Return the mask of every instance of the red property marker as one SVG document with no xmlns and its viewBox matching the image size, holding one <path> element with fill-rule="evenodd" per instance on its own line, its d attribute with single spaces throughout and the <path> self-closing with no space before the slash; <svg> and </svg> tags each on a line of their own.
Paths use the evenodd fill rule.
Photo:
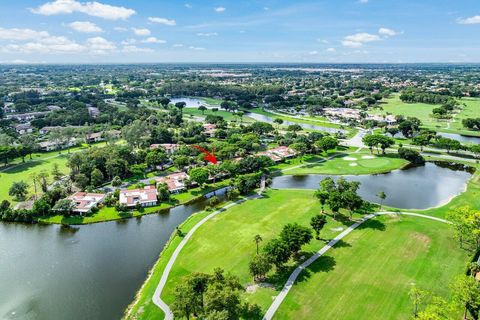
<svg viewBox="0 0 480 320">
<path fill-rule="evenodd" d="M 214 154 L 214 148 L 212 145 L 212 153 L 209 152 L 201 147 L 196 145 L 193 145 L 191 146 L 206 154 L 204 157 L 205 160 L 210 162 L 213 164 L 217 164 L 217 160 Z"/>
</svg>

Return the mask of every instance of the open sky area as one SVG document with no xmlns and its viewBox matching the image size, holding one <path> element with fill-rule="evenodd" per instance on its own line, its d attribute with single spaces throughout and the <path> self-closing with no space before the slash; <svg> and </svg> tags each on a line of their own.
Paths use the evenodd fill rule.
<svg viewBox="0 0 480 320">
<path fill-rule="evenodd" d="M 384 0 L 307 0 L 291 1 L 277 0 L 255 1 L 195 1 L 99 0 L 99 2 L 78 0 L 21 0 L 17 1 L 2 1 L 0 13 L 0 63 L 65 63 L 200 62 L 387 62 L 391 63 L 416 62 L 480 62 L 480 30 L 480 2 L 476 0 L 406 0 L 402 1 Z"/>
</svg>

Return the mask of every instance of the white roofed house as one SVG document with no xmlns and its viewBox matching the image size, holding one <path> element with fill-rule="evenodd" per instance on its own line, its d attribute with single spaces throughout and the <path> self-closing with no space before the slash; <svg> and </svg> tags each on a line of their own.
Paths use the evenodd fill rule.
<svg viewBox="0 0 480 320">
<path fill-rule="evenodd" d="M 208 124 L 203 124 L 204 132 L 204 134 L 210 137 L 214 137 L 217 127 L 215 124 L 210 124 L 206 123 Z"/>
<path fill-rule="evenodd" d="M 93 132 L 95 133 L 90 133 L 86 134 L 85 139 L 87 143 L 92 143 L 99 142 L 104 140 L 103 133 L 101 132 Z"/>
<path fill-rule="evenodd" d="M 106 194 L 92 193 L 81 192 L 77 192 L 66 199 L 71 200 L 74 206 L 73 211 L 74 213 L 78 213 L 82 215 L 91 211 L 92 208 L 96 207 L 105 200 Z"/>
<path fill-rule="evenodd" d="M 161 148 L 165 149 L 166 154 L 170 156 L 172 155 L 179 149 L 180 145 L 178 144 L 171 144 L 167 143 L 165 144 L 154 144 L 150 145 L 150 149 L 156 149 L 161 147 Z"/>
<path fill-rule="evenodd" d="M 134 207 L 138 204 L 143 207 L 153 206 L 157 204 L 157 196 L 158 192 L 155 186 L 146 186 L 142 189 L 121 190 L 119 196 L 119 202 L 120 204 L 130 208 Z"/>
<path fill-rule="evenodd" d="M 168 175 L 169 176 L 159 177 L 155 178 L 156 183 L 159 184 L 165 183 L 167 185 L 168 189 L 171 193 L 177 193 L 182 191 L 186 189 L 186 183 L 189 178 L 188 174 L 184 172 L 178 172 Z"/>
</svg>

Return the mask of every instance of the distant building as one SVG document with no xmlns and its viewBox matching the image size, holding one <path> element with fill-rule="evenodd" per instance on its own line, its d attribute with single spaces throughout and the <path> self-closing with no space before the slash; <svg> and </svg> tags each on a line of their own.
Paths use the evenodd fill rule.
<svg viewBox="0 0 480 320">
<path fill-rule="evenodd" d="M 17 133 L 21 135 L 29 133 L 32 133 L 34 128 L 29 124 L 31 123 L 27 123 L 25 124 L 19 124 L 14 126 L 15 129 Z"/>
<path fill-rule="evenodd" d="M 78 213 L 83 215 L 91 210 L 91 209 L 104 201 L 106 196 L 105 194 L 93 193 L 80 192 L 76 192 L 76 193 L 72 195 L 67 198 L 73 202 L 74 206 L 73 212 Z"/>
<path fill-rule="evenodd" d="M 217 127 L 215 124 L 203 124 L 204 132 L 204 134 L 210 137 L 214 137 Z"/>
<path fill-rule="evenodd" d="M 12 120 L 16 120 L 22 122 L 30 121 L 31 120 L 45 116 L 48 112 L 30 112 L 32 113 L 14 114 L 8 114 L 6 117 L 7 119 Z"/>
<path fill-rule="evenodd" d="M 138 202 L 142 207 L 146 207 L 153 206 L 157 204 L 157 190 L 155 186 L 147 186 L 142 189 L 125 190 L 121 190 L 119 197 L 119 203 L 128 207 L 135 207 Z"/>
<path fill-rule="evenodd" d="M 62 128 L 61 126 L 46 126 L 48 127 L 44 127 L 39 130 L 39 133 L 43 135 L 47 134 L 52 131 Z"/>
<path fill-rule="evenodd" d="M 46 110 L 52 111 L 59 110 L 63 109 L 59 106 L 54 105 L 50 105 L 46 107 L 48 109 Z"/>
<path fill-rule="evenodd" d="M 87 107 L 87 108 L 89 115 L 93 118 L 97 118 L 100 114 L 100 110 L 96 107 L 92 107 L 91 106 Z"/>
<path fill-rule="evenodd" d="M 179 173 L 174 173 L 167 176 L 155 178 L 155 180 L 157 184 L 161 184 L 163 183 L 167 184 L 168 190 L 173 193 L 176 193 L 182 191 L 186 189 L 186 183 L 185 183 L 189 178 L 188 174 L 184 172 L 177 172 Z"/>
<path fill-rule="evenodd" d="M 74 146 L 77 142 L 76 139 L 72 139 L 70 142 L 62 144 L 61 142 L 53 141 L 44 141 L 39 143 L 40 150 L 45 151 L 51 151 L 65 148 Z"/>
<path fill-rule="evenodd" d="M 288 147 L 284 146 L 280 146 L 275 148 L 274 148 L 261 152 L 257 153 L 257 155 L 261 155 L 269 157 L 269 158 L 275 162 L 277 162 L 296 156 L 297 153 L 292 149 Z"/>
<path fill-rule="evenodd" d="M 104 140 L 102 132 L 97 132 L 93 133 L 87 133 L 85 139 L 87 143 L 92 143 L 99 142 Z"/>
</svg>

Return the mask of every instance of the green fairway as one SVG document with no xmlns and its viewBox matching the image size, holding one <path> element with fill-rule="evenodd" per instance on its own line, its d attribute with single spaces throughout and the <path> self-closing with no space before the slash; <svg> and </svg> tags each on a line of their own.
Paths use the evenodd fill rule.
<svg viewBox="0 0 480 320">
<path fill-rule="evenodd" d="M 308 271 L 299 277 L 299 283 L 295 285 L 277 314 L 277 318 L 332 319 L 344 309 L 347 319 L 354 319 L 355 314 L 363 310 L 369 310 L 363 315 L 379 314 L 379 318 L 409 319 L 411 307 L 407 293 L 413 282 L 423 289 L 445 297 L 449 296 L 448 285 L 455 275 L 462 273 L 467 257 L 458 247 L 449 226 L 436 221 L 410 217 L 395 216 L 377 218 L 354 231 L 342 241 L 328 254 L 310 267 Z M 205 223 L 191 238 L 174 264 L 161 298 L 168 304 L 172 303 L 175 284 L 183 277 L 193 272 L 212 273 L 214 268 L 220 267 L 237 276 L 245 287 L 253 283 L 248 271 L 248 264 L 255 253 L 254 235 L 260 234 L 263 239 L 261 246 L 278 234 L 284 224 L 295 222 L 308 226 L 310 218 L 321 210 L 311 190 L 296 190 L 294 194 L 288 190 L 269 190 L 263 199 L 252 200 L 229 209 Z M 132 319 L 155 319 L 162 316 L 161 310 L 151 303 L 151 299 L 160 275 L 176 245 L 181 240 L 174 235 L 172 243 L 167 247 L 153 271 L 152 277 L 141 290 L 138 301 L 133 308 Z M 285 277 L 274 277 L 271 273 L 266 281 L 274 287 L 256 287 L 254 292 L 242 295 L 245 300 L 257 304 L 265 311 L 284 284 Z M 320 235 L 325 239 L 331 239 L 349 225 L 349 221 L 338 222 L 330 219 Z M 325 241 L 314 240 L 304 248 L 305 258 L 324 246 Z M 193 223 L 182 227 L 182 231 L 186 233 Z M 290 262 L 289 271 L 295 266 L 296 262 Z"/>
<path fill-rule="evenodd" d="M 404 167 L 408 164 L 408 161 L 396 157 L 392 155 L 373 155 L 363 152 L 361 153 L 340 154 L 334 158 L 326 161 L 319 161 L 318 157 L 309 157 L 302 163 L 289 167 L 284 167 L 281 174 L 288 175 L 320 174 L 345 175 L 377 174 L 387 172 Z"/>
<path fill-rule="evenodd" d="M 37 174 L 42 171 L 47 172 L 50 176 L 55 162 L 57 163 L 61 172 L 65 174 L 69 172 L 67 165 L 68 158 L 66 152 L 63 154 L 50 158 L 42 157 L 38 160 L 32 161 L 12 166 L 12 167 L 0 172 L 0 178 L 1 182 L 0 187 L 0 200 L 8 200 L 13 203 L 16 202 L 8 193 L 10 187 L 14 182 L 23 181 L 29 185 L 29 193 L 34 194 L 34 188 L 31 177 L 32 174 Z M 49 181 L 52 181 L 51 176 Z"/>
<path fill-rule="evenodd" d="M 452 120 L 450 121 L 436 119 L 431 116 L 433 109 L 441 105 L 418 103 L 407 103 L 400 101 L 400 94 L 396 94 L 386 99 L 381 104 L 382 110 L 375 109 L 370 111 L 371 113 L 384 115 L 385 114 L 402 115 L 408 117 L 415 117 L 421 120 L 424 127 L 437 131 L 469 135 L 473 135 L 480 136 L 480 132 L 478 131 L 467 130 L 462 124 L 462 120 L 466 118 L 476 118 L 480 113 L 480 98 L 463 98 L 458 100 L 461 106 L 461 110 L 455 114 Z"/>
<path fill-rule="evenodd" d="M 403 217 L 381 217 L 368 222 L 345 238 L 341 246 L 336 247 L 304 271 L 276 313 L 274 319 L 406 319 L 412 319 L 412 304 L 407 294 L 413 285 L 437 295 L 448 298 L 450 294 L 449 285 L 455 276 L 463 273 L 468 256 L 459 249 L 450 226 L 435 221 L 419 218 L 401 216 Z"/>
</svg>

